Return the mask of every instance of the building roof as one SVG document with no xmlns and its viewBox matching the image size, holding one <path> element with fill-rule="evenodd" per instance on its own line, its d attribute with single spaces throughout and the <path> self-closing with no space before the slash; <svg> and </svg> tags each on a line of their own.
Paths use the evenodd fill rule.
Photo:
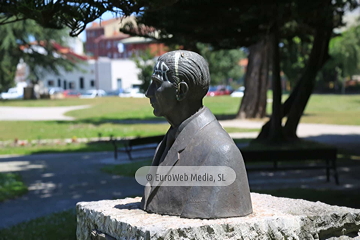
<svg viewBox="0 0 360 240">
<path fill-rule="evenodd" d="M 246 67 L 248 64 L 248 59 L 246 58 L 242 59 L 241 59 L 238 64 L 243 67 Z"/>
<path fill-rule="evenodd" d="M 55 48 L 56 52 L 62 55 L 64 55 L 70 59 L 75 60 L 80 60 L 84 61 L 88 59 L 88 57 L 87 56 L 78 54 L 73 51 L 68 47 L 65 47 L 54 41 L 51 41 L 52 46 Z M 31 46 L 37 47 L 36 51 L 40 53 L 42 53 L 45 51 L 43 47 L 45 44 L 45 42 L 43 41 L 34 41 L 29 44 L 31 45 L 21 45 L 20 48 L 22 51 L 26 51 L 31 48 Z"/>
<path fill-rule="evenodd" d="M 92 25 L 86 29 L 92 29 L 103 28 L 103 27 L 112 23 L 118 22 L 120 25 L 120 23 L 122 19 L 123 18 L 115 18 L 107 20 L 106 20 L 99 22 L 101 23 L 96 22 L 92 22 Z"/>
<path fill-rule="evenodd" d="M 119 32 L 118 33 L 111 36 L 105 37 L 107 36 L 102 35 L 95 39 L 95 43 L 96 42 L 103 40 L 111 40 L 116 39 L 120 40 L 122 39 L 129 38 L 130 36 L 130 35 Z"/>
<path fill-rule="evenodd" d="M 53 42 L 53 47 L 61 54 L 65 55 L 70 58 L 72 59 L 85 61 L 86 60 L 89 58 L 87 56 L 78 54 L 73 51 L 68 47 L 65 47 L 55 42 Z"/>
</svg>

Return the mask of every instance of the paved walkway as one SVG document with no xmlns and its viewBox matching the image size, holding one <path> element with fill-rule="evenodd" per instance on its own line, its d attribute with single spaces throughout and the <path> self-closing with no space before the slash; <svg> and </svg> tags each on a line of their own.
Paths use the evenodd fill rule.
<svg viewBox="0 0 360 240">
<path fill-rule="evenodd" d="M 316 124 L 302 123 L 298 125 L 297 134 L 300 138 L 304 138 L 337 146 L 347 149 L 352 150 L 360 150 L 360 126 L 339 125 L 323 124 Z M 260 130 L 264 123 L 260 121 L 238 120 L 226 120 L 220 122 L 223 127 L 251 128 L 260 128 Z M 257 137 L 258 133 L 256 132 L 249 132 L 245 133 L 231 133 L 230 135 L 234 138 L 253 138 Z"/>
<path fill-rule="evenodd" d="M 77 110 L 91 107 L 91 105 L 81 105 L 79 106 L 75 106 L 53 107 L 0 107 L 0 121 L 35 121 L 58 120 L 74 120 L 73 117 L 64 116 L 65 113 L 69 111 Z"/>
</svg>

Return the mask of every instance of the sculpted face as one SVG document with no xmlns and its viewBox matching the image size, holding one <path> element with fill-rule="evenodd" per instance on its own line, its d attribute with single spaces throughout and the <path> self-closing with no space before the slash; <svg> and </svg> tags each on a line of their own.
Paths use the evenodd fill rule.
<svg viewBox="0 0 360 240">
<path fill-rule="evenodd" d="M 177 104 L 176 93 L 176 88 L 174 84 L 170 82 L 167 73 L 169 69 L 164 62 L 158 61 L 154 68 L 154 72 L 152 77 L 152 81 L 145 95 L 150 99 L 151 104 L 154 109 L 153 111 L 154 115 L 159 117 L 162 116 L 168 118 L 177 110 L 175 108 Z"/>
</svg>

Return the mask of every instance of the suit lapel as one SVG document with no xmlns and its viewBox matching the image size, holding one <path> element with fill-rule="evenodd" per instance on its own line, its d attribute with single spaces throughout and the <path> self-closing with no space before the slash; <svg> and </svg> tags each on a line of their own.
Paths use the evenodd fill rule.
<svg viewBox="0 0 360 240">
<path fill-rule="evenodd" d="M 204 107 L 205 108 L 199 115 L 194 117 L 182 130 L 175 140 L 172 146 L 169 150 L 165 158 L 158 166 L 173 166 L 179 161 L 181 161 L 181 154 L 197 133 L 199 131 L 211 122 L 217 119 L 215 117 L 208 108 Z M 161 181 L 160 183 L 151 187 L 148 184 L 145 188 L 145 210 L 148 203 L 149 197 L 151 200 L 151 196 L 157 188 L 161 186 Z M 165 148 L 166 140 L 166 136 L 157 150 L 153 162 L 153 166 L 157 166 L 156 165 L 161 157 L 162 153 Z M 167 173 L 161 173 L 163 174 L 167 174 L 171 171 L 171 167 Z"/>
<path fill-rule="evenodd" d="M 152 166 L 157 166 L 159 165 L 159 161 L 165 148 L 167 135 L 165 135 L 163 140 L 161 141 L 156 149 L 152 162 Z M 143 196 L 144 203 L 144 207 L 148 206 L 147 205 L 147 202 L 149 198 L 151 191 L 152 188 L 150 182 L 146 183 L 144 190 L 144 198 Z"/>
</svg>

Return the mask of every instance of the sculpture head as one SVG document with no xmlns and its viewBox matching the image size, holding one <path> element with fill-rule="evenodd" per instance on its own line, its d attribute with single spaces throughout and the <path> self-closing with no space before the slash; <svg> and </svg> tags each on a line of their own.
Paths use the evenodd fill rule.
<svg viewBox="0 0 360 240">
<path fill-rule="evenodd" d="M 177 114 L 180 111 L 185 111 L 193 106 L 202 105 L 202 100 L 208 90 L 210 82 L 210 75 L 208 65 L 205 59 L 195 52 L 180 50 L 169 52 L 159 57 L 157 62 L 154 67 L 154 71 L 152 77 L 152 81 L 146 93 L 146 97 L 148 97 L 154 109 L 154 116 L 163 116 L 167 118 Z"/>
</svg>

